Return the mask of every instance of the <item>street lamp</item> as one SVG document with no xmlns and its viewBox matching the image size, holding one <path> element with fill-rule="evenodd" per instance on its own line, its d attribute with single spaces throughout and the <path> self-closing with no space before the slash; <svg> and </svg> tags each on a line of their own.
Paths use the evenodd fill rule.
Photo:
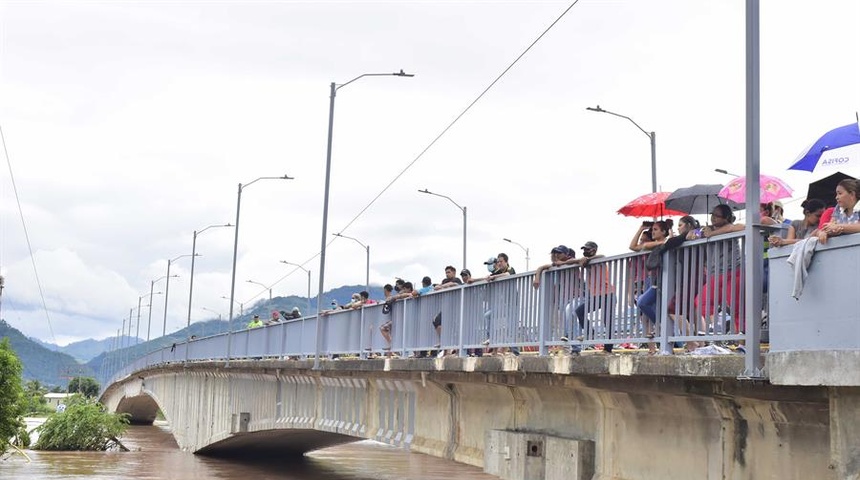
<svg viewBox="0 0 860 480">
<path fill-rule="evenodd" d="M 431 192 L 425 188 L 424 190 L 418 190 L 419 192 L 447 199 L 459 209 L 462 211 L 463 217 L 463 264 L 461 268 L 467 268 L 466 260 L 467 234 L 467 208 L 458 204 L 454 200 L 447 196 Z"/>
<path fill-rule="evenodd" d="M 507 238 L 503 238 L 503 241 L 519 246 L 522 250 L 524 250 L 526 257 L 525 256 L 526 264 L 526 271 L 529 271 L 529 259 L 530 261 L 529 252 L 529 248 L 524 246 L 519 243 Z"/>
<path fill-rule="evenodd" d="M 272 297 L 272 290 L 271 286 L 268 286 L 262 283 L 251 280 L 246 280 L 247 283 L 250 283 L 255 284 L 261 286 L 265 289 L 268 289 L 269 295 L 269 300 L 271 303 Z"/>
<path fill-rule="evenodd" d="M 239 304 L 240 308 L 240 316 L 243 316 L 244 314 L 243 302 L 239 302 L 232 299 L 226 296 L 221 296 L 220 298 L 231 301 L 231 302 Z M 232 311 L 232 303 L 231 306 L 230 310 Z"/>
<path fill-rule="evenodd" d="M 728 170 L 716 168 L 718 169 L 714 169 L 715 172 L 731 176 L 735 177 L 739 177 L 741 176 L 736 174 L 726 171 Z"/>
<path fill-rule="evenodd" d="M 165 292 L 164 308 L 163 323 L 163 332 L 162 336 L 166 336 L 167 315 L 168 309 L 169 291 L 170 279 L 171 277 L 170 272 L 171 264 L 179 259 L 192 256 L 193 255 L 188 254 L 184 254 L 168 260 L 167 267 L 166 283 Z M 195 256 L 199 256 L 199 254 L 194 253 Z M 178 275 L 174 275 L 173 277 L 178 277 Z"/>
<path fill-rule="evenodd" d="M 650 139 L 651 151 L 651 170 L 652 192 L 657 192 L 656 167 L 656 132 L 648 132 L 638 125 L 634 120 L 627 116 L 608 111 L 598 105 L 595 107 L 587 107 L 586 110 L 602 113 L 606 113 L 618 117 L 627 119 L 632 123 Z"/>
<path fill-rule="evenodd" d="M 153 292 L 154 284 L 158 282 L 163 279 L 168 278 L 167 276 L 163 276 L 151 281 L 151 285 L 149 303 L 148 321 L 147 336 L 147 343 L 150 339 L 151 326 L 152 312 L 152 298 L 154 294 L 160 294 L 163 292 L 156 292 L 158 293 Z M 178 274 L 173 276 L 178 277 Z"/>
<path fill-rule="evenodd" d="M 370 289 L 369 278 L 370 256 L 370 246 L 363 243 L 355 238 L 340 234 L 341 233 L 336 233 L 332 235 L 339 237 L 349 239 L 354 241 L 363 247 L 366 251 L 366 289 L 369 295 Z"/>
<path fill-rule="evenodd" d="M 195 267 L 196 247 L 196 240 L 198 235 L 211 228 L 232 227 L 233 226 L 229 223 L 224 224 L 210 225 L 200 230 L 195 230 L 193 234 L 191 261 L 189 295 L 188 306 L 187 327 L 190 327 L 191 317 L 193 287 Z"/>
<path fill-rule="evenodd" d="M 210 312 L 215 314 L 218 316 L 218 320 L 221 321 L 222 321 L 222 313 L 219 312 L 205 307 L 201 307 L 202 310 Z"/>
<path fill-rule="evenodd" d="M 136 328 L 135 345 L 139 345 L 139 340 L 140 314 L 142 298 L 146 297 L 148 295 L 146 294 L 139 296 L 139 298 L 137 310 L 137 323 Z M 151 304 L 149 307 L 151 308 Z"/>
<path fill-rule="evenodd" d="M 307 308 L 306 312 L 304 316 L 310 315 L 311 309 L 311 271 L 303 267 L 302 265 L 283 260 L 279 262 L 288 265 L 294 266 L 306 272 L 308 277 L 307 302 Z"/>
<path fill-rule="evenodd" d="M 241 199 L 243 189 L 248 187 L 260 180 L 290 180 L 294 179 L 286 174 L 280 177 L 260 177 L 246 184 L 239 183 L 238 186 L 236 216 L 234 234 L 233 257 L 232 261 L 231 284 L 230 295 L 229 299 L 231 302 L 229 307 L 228 320 L 227 351 L 227 361 L 229 364 L 232 336 L 233 305 L 235 302 L 235 283 L 238 241 Z"/>
<path fill-rule="evenodd" d="M 316 338 L 315 358 L 313 369 L 320 369 L 320 355 L 322 343 L 322 324 L 319 320 L 321 312 L 322 298 L 324 291 L 325 266 L 327 235 L 327 228 L 330 182 L 331 160 L 332 151 L 334 107 L 337 90 L 346 86 L 364 77 L 373 76 L 386 76 L 413 77 L 413 74 L 406 74 L 402 69 L 398 72 L 392 73 L 366 73 L 358 76 L 340 85 L 333 82 L 330 85 L 330 103 L 328 129 L 326 165 L 322 222 L 319 277 L 319 285 L 317 307 Z"/>
</svg>

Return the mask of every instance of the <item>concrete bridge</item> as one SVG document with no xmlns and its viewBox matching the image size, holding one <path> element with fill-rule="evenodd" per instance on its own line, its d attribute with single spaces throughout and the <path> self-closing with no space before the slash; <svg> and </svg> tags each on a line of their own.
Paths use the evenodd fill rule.
<svg viewBox="0 0 860 480">
<path fill-rule="evenodd" d="M 752 343 L 746 356 L 652 356 L 629 353 L 610 355 L 588 352 L 580 356 L 549 356 L 546 349 L 562 344 L 555 337 L 565 320 L 563 312 L 571 299 L 548 294 L 548 285 L 565 285 L 555 294 L 576 290 L 577 268 L 548 272 L 538 293 L 530 287 L 530 275 L 515 277 L 494 285 L 477 285 L 419 299 L 401 309 L 398 349 L 405 353 L 434 347 L 433 331 L 413 318 L 432 318 L 429 312 L 443 311 L 443 348 L 458 348 L 460 357 L 363 359 L 365 343 L 376 325 L 373 308 L 322 317 L 322 324 L 308 328 L 316 319 L 203 339 L 153 353 L 124 368 L 101 397 L 109 410 L 129 413 L 136 422 L 151 422 L 159 408 L 172 426 L 180 448 L 198 453 L 247 455 L 297 453 L 360 439 L 371 439 L 478 466 L 502 478 L 577 479 L 729 478 L 734 479 L 790 478 L 860 479 L 860 335 L 855 323 L 860 319 L 859 235 L 832 239 L 816 253 L 801 299 L 791 298 L 793 276 L 786 262 L 790 249 L 770 250 L 770 352 L 762 352 Z M 613 327 L 599 331 L 588 316 L 580 345 L 646 339 L 634 323 L 618 316 Z M 495 307 L 489 331 L 491 345 L 533 347 L 535 353 L 477 358 L 462 355 L 469 346 L 480 346 L 487 316 L 481 312 L 488 302 Z M 664 351 L 692 335 L 671 322 L 663 305 L 658 338 Z M 609 272 L 627 272 L 632 255 L 604 259 Z M 321 342 L 325 350 L 316 353 L 314 331 L 329 333 L 335 329 L 348 334 Z M 762 332 L 735 332 L 714 332 L 708 340 L 745 339 Z M 309 357 L 353 353 L 353 358 L 314 362 Z M 629 284 L 623 276 L 612 278 L 618 289 Z M 664 278 L 664 301 L 673 291 Z M 749 364 L 763 366 L 750 376 Z M 687 278 L 682 270 L 667 277 Z M 619 301 L 618 314 L 626 307 Z"/>
</svg>

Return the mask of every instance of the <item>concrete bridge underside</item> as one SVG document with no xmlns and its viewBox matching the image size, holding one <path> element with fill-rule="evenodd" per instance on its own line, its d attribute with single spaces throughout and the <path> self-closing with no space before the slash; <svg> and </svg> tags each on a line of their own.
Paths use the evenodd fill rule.
<svg viewBox="0 0 860 480">
<path fill-rule="evenodd" d="M 510 358 L 349 361 L 327 362 L 322 370 L 312 371 L 310 363 L 291 361 L 233 361 L 227 369 L 223 362 L 169 365 L 141 371 L 107 388 L 102 400 L 110 410 L 130 413 L 136 421 L 151 421 L 158 406 L 172 426 L 178 444 L 183 450 L 211 454 L 299 453 L 351 441 L 371 439 L 478 466 L 505 478 L 560 478 L 631 479 L 673 478 L 734 479 L 795 478 L 850 479 L 852 459 L 857 456 L 853 423 L 860 393 L 855 389 L 775 386 L 763 381 L 737 380 L 732 372 L 742 371 L 742 357 L 673 357 L 595 356 L 575 358 Z M 540 470 L 540 476 L 524 476 L 524 472 Z"/>
</svg>

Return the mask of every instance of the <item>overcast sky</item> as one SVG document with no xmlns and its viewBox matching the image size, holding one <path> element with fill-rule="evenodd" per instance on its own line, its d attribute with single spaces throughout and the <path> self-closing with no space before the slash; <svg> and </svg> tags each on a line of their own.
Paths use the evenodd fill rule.
<svg viewBox="0 0 860 480">
<path fill-rule="evenodd" d="M 415 78 L 366 77 L 338 91 L 335 109 L 329 227 L 371 246 L 371 283 L 384 285 L 398 276 L 417 281 L 426 274 L 438 282 L 445 266 L 462 264 L 462 213 L 447 200 L 418 193 L 423 188 L 446 195 L 468 208 L 468 268 L 479 274 L 487 257 L 506 251 L 517 271 L 525 271 L 525 253 L 505 236 L 529 248 L 532 271 L 557 243 L 577 247 L 593 239 L 605 255 L 623 253 L 639 221 L 615 214 L 618 207 L 651 189 L 649 139 L 627 120 L 585 110 L 594 105 L 629 116 L 657 137 L 658 186 L 667 191 L 697 183 L 726 183 L 731 179 L 712 170 L 744 171 L 744 2 L 740 0 L 582 0 L 368 210 L 343 230 L 468 104 L 568 7 L 569 2 L 546 1 L 128 2 L 0 2 L 0 120 L 8 151 L 0 177 L 0 268 L 6 279 L 1 315 L 25 334 L 60 343 L 114 335 L 141 295 L 146 306 L 152 280 L 166 275 L 167 259 L 191 253 L 193 230 L 235 221 L 237 186 L 263 176 L 291 175 L 294 181 L 260 181 L 243 190 L 236 299 L 249 305 L 269 294 L 249 280 L 273 286 L 274 295 L 306 295 L 307 275 L 278 262 L 307 263 L 317 289 L 330 82 L 343 83 L 361 74 L 406 71 Z M 855 0 L 784 0 L 761 2 L 761 171 L 785 179 L 802 198 L 808 183 L 826 174 L 786 171 L 798 153 L 828 129 L 851 123 L 860 107 L 860 3 Z M 214 317 L 203 307 L 227 314 L 234 231 L 215 227 L 198 236 L 192 321 Z M 326 289 L 365 282 L 365 251 L 351 240 L 337 239 L 327 250 Z M 190 257 L 172 264 L 167 330 L 186 325 Z M 163 294 L 153 301 L 153 332 L 162 332 Z M 18 207 L 19 200 L 35 261 L 31 259 Z M 18 195 L 16 200 L 7 166 L 11 164 Z M 788 208 L 789 217 L 800 215 L 796 202 Z"/>
</svg>

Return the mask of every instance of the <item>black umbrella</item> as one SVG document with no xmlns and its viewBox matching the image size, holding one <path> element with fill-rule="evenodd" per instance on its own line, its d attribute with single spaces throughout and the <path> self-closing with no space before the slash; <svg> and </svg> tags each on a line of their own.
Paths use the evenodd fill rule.
<svg viewBox="0 0 860 480">
<path fill-rule="evenodd" d="M 835 189 L 839 182 L 845 179 L 853 179 L 855 178 L 841 172 L 838 172 L 809 184 L 807 199 L 811 199 L 814 198 L 822 200 L 828 207 L 835 207 L 836 203 L 835 196 Z"/>
<path fill-rule="evenodd" d="M 716 184 L 698 184 L 690 187 L 678 189 L 673 192 L 665 199 L 665 206 L 667 209 L 685 212 L 689 214 L 709 214 L 715 205 L 722 204 L 727 204 L 734 210 L 742 209 L 744 205 L 718 196 L 718 194 L 724 185 Z"/>
</svg>

